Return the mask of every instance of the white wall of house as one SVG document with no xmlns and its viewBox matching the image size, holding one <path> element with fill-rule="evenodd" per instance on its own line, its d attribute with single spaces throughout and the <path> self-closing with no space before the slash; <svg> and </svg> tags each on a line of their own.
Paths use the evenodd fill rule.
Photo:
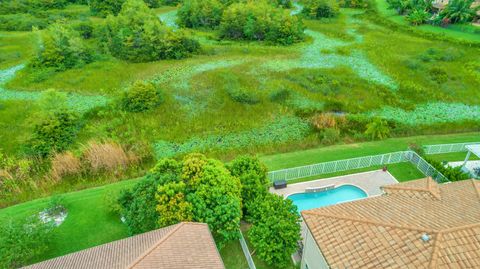
<svg viewBox="0 0 480 269">
<path fill-rule="evenodd" d="M 300 269 L 328 269 L 329 267 L 326 261 L 314 239 L 309 229 L 305 228 L 306 232 L 304 236 L 304 240 L 303 244 L 304 244 L 302 259 L 301 265 Z"/>
</svg>

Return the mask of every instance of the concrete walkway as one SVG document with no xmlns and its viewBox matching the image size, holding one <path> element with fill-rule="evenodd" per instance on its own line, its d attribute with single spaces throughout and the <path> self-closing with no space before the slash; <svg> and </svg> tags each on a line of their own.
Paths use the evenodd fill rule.
<svg viewBox="0 0 480 269">
<path fill-rule="evenodd" d="M 289 184 L 287 188 L 275 190 L 272 186 L 270 192 L 286 197 L 292 194 L 305 192 L 305 189 L 311 187 L 324 187 L 332 184 L 336 187 L 349 184 L 360 188 L 366 192 L 368 196 L 375 196 L 383 194 L 380 188 L 382 186 L 399 183 L 389 172 L 384 172 L 381 170 L 376 171 L 373 171 L 342 176 L 322 179 L 299 183 Z"/>
</svg>

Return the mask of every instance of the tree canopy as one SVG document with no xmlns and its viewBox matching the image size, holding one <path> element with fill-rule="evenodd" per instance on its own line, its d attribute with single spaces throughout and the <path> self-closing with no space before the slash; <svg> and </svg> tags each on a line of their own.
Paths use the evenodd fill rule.
<svg viewBox="0 0 480 269">
<path fill-rule="evenodd" d="M 164 26 L 154 12 L 141 0 L 127 0 L 124 4 L 118 16 L 111 16 L 107 17 L 106 30 L 106 42 L 111 54 L 117 58 L 133 62 L 146 62 L 164 59 L 176 59 L 185 58 L 200 48 L 198 42 L 188 38 L 180 32 L 174 32 L 166 26 Z"/>
<path fill-rule="evenodd" d="M 229 6 L 225 11 L 222 18 L 220 26 L 220 36 L 226 39 L 241 40 L 266 41 L 277 44 L 285 45 L 289 45 L 303 40 L 304 36 L 303 32 L 304 28 L 303 24 L 300 18 L 296 16 L 291 16 L 288 10 L 284 10 L 280 8 L 276 8 L 266 1 L 253 2 L 252 0 L 245 3 L 236 3 Z"/>
</svg>

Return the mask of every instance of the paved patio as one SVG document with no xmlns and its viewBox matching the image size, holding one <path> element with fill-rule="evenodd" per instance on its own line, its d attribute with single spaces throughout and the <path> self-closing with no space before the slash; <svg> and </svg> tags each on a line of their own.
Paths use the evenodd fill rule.
<svg viewBox="0 0 480 269">
<path fill-rule="evenodd" d="M 305 189 L 311 187 L 322 187 L 334 184 L 336 187 L 347 184 L 357 186 L 366 192 L 368 196 L 375 196 L 383 194 L 380 188 L 382 186 L 399 183 L 388 171 L 376 170 L 378 171 L 373 171 L 342 176 L 322 179 L 299 183 L 289 184 L 286 188 L 277 190 L 272 187 L 270 188 L 270 192 L 286 197 L 292 194 L 297 193 L 305 192 Z"/>
</svg>

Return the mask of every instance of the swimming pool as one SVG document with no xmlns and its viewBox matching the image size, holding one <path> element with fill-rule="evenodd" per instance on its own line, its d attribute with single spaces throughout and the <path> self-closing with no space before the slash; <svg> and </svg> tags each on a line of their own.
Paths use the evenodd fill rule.
<svg viewBox="0 0 480 269">
<path fill-rule="evenodd" d="M 287 197 L 298 207 L 298 212 L 305 210 L 332 205 L 342 202 L 359 199 L 367 197 L 367 194 L 361 189 L 355 186 L 351 185 L 342 185 L 342 186 L 329 190 L 320 192 L 302 193 L 293 194 Z"/>
</svg>

